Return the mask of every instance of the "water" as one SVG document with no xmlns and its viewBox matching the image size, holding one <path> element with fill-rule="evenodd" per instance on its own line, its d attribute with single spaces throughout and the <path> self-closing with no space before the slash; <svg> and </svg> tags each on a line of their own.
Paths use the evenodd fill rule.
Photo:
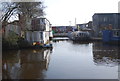
<svg viewBox="0 0 120 81">
<path fill-rule="evenodd" d="M 84 43 L 86 42 L 80 43 L 75 43 L 67 39 L 61 40 L 55 40 L 54 38 L 53 44 L 53 48 L 51 49 L 31 49 L 15 51 L 11 51 L 3 52 L 3 63 L 2 68 L 3 73 L 2 75 L 3 79 L 118 79 L 118 60 L 119 62 L 118 55 L 118 47 L 116 46 L 111 46 L 105 45 L 99 42 L 89 43 Z"/>
</svg>

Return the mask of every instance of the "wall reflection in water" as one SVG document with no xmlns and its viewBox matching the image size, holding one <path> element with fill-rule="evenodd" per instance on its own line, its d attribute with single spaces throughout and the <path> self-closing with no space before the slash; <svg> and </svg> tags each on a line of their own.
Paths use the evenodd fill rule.
<svg viewBox="0 0 120 81">
<path fill-rule="evenodd" d="M 32 50 L 28 49 L 30 50 L 24 50 L 5 52 L 3 54 L 2 65 L 3 63 L 2 68 L 2 78 L 5 79 L 41 79 L 45 77 L 44 73 L 45 73 L 48 67 L 50 60 L 50 55 L 52 51 L 52 49 L 43 49 L 39 50 L 39 49 Z"/>
<path fill-rule="evenodd" d="M 112 67 L 113 66 L 117 66 L 120 61 L 120 57 L 119 59 L 118 54 L 120 54 L 120 51 L 117 49 L 120 47 L 111 45 L 107 45 L 100 43 L 93 43 L 93 58 L 96 65 L 108 66 Z"/>
</svg>

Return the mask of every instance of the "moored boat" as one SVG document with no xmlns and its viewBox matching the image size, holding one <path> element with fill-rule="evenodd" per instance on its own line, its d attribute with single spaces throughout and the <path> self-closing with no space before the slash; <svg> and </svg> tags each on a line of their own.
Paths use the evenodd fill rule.
<svg viewBox="0 0 120 81">
<path fill-rule="evenodd" d="M 103 30 L 102 32 L 103 34 L 102 39 L 104 43 L 115 44 L 120 45 L 120 29 L 113 29 L 111 30 Z"/>
<path fill-rule="evenodd" d="M 90 40 L 90 33 L 85 31 L 73 31 L 75 32 L 70 32 L 68 35 L 69 38 L 74 41 L 85 41 Z"/>
</svg>

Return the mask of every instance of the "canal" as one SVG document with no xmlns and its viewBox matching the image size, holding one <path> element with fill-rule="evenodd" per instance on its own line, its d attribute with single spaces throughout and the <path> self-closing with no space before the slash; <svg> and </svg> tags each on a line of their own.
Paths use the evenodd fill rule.
<svg viewBox="0 0 120 81">
<path fill-rule="evenodd" d="M 9 51 L 3 52 L 2 63 L 2 78 L 5 79 L 118 79 L 118 64 L 119 60 L 118 57 L 118 53 L 120 53 L 117 46 L 109 45 L 102 44 L 101 42 L 97 42 L 87 43 L 89 42 L 76 43 L 72 41 L 65 38 L 63 39 L 56 38 L 53 42 L 53 48 L 49 49 L 27 49 L 15 51 Z"/>
</svg>

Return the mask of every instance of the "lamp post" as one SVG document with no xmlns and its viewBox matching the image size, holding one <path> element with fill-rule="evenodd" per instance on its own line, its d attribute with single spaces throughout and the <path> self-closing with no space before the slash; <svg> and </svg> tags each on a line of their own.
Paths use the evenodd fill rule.
<svg viewBox="0 0 120 81">
<path fill-rule="evenodd" d="M 71 21 L 69 21 L 69 26 L 71 26 Z"/>
<path fill-rule="evenodd" d="M 76 25 L 76 17 L 75 19 L 75 27 Z"/>
</svg>

